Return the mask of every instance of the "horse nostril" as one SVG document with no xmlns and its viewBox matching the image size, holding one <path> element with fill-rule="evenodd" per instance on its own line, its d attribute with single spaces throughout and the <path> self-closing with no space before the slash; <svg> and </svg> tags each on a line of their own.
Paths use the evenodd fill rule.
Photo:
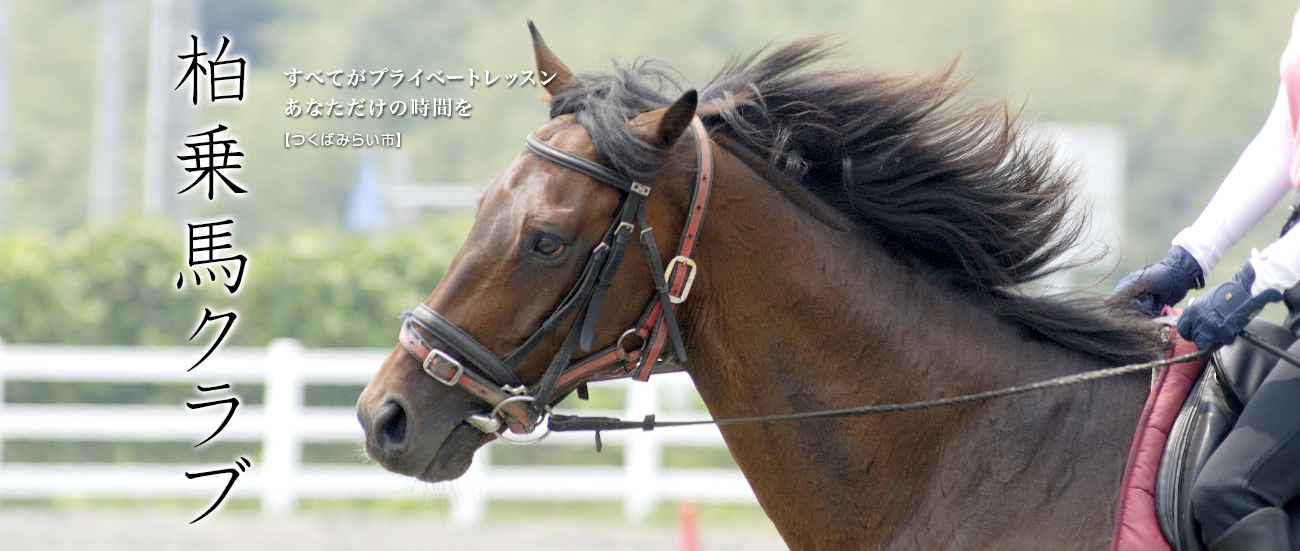
<svg viewBox="0 0 1300 551">
<path fill-rule="evenodd" d="M 377 442 L 384 451 L 391 453 L 399 452 L 405 448 L 408 442 L 408 424 L 406 411 L 398 402 L 390 400 L 379 408 L 378 413 L 375 417 L 375 435 Z"/>
</svg>

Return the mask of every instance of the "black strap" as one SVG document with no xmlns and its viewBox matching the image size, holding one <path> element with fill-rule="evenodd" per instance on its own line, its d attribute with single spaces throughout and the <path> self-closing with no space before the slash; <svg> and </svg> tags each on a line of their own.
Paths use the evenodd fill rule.
<svg viewBox="0 0 1300 551">
<path fill-rule="evenodd" d="M 576 321 L 574 327 L 569 331 L 560 349 L 553 357 L 551 363 L 542 377 L 535 386 L 532 394 L 534 398 L 533 405 L 540 415 L 542 409 L 549 405 L 552 395 L 560 377 L 567 366 L 577 345 L 580 328 Z"/>
<path fill-rule="evenodd" d="M 605 292 L 618 268 L 629 245 L 635 213 L 642 210 L 643 200 L 640 196 L 628 195 L 615 221 L 608 258 L 599 273 L 588 276 L 592 281 L 583 281 L 581 285 L 591 290 L 581 311 L 560 349 L 552 359 L 551 364 L 536 385 L 535 402 L 540 408 L 547 405 L 558 381 L 567 367 L 576 347 L 581 346 L 584 351 L 590 350 L 590 344 Z"/>
<path fill-rule="evenodd" d="M 608 168 L 546 144 L 530 133 L 526 137 L 526 144 L 529 149 L 539 156 L 550 161 L 588 176 L 598 181 L 636 195 L 647 197 L 650 191 L 649 186 L 637 183 L 626 176 Z"/>
<path fill-rule="evenodd" d="M 602 306 L 604 296 L 621 264 L 623 257 L 630 245 L 634 219 L 637 213 L 643 210 L 644 199 L 639 196 L 628 195 L 615 222 L 613 237 L 609 259 L 597 277 L 591 298 L 584 309 L 583 315 L 579 322 L 582 326 L 580 348 L 585 352 L 590 350 L 596 326 Z"/>
<path fill-rule="evenodd" d="M 660 316 L 664 323 L 662 325 L 668 329 L 668 338 L 673 348 L 674 355 L 679 363 L 687 362 L 687 356 L 675 315 L 675 309 L 671 301 L 663 263 L 647 218 L 643 210 L 640 214 L 640 222 L 642 226 L 641 241 L 646 253 L 655 286 L 656 297 L 660 304 Z"/>
<path fill-rule="evenodd" d="M 1300 210 L 1292 210 L 1288 218 L 1284 223 L 1279 236 L 1284 236 L 1296 225 L 1297 221 L 1300 221 Z"/>
<path fill-rule="evenodd" d="M 543 339 L 553 333 L 564 320 L 575 310 L 584 303 L 595 282 L 596 277 L 609 258 L 611 237 L 607 237 L 592 252 L 585 267 L 579 278 L 578 283 L 574 286 L 547 320 L 543 322 L 542 326 L 517 349 L 508 356 L 503 362 L 508 366 L 514 366 L 536 347 Z"/>
<path fill-rule="evenodd" d="M 1279 236 L 1285 236 L 1296 224 L 1300 219 L 1300 189 L 1293 189 L 1290 196 L 1289 205 L 1290 214 L 1284 223 Z"/>
</svg>

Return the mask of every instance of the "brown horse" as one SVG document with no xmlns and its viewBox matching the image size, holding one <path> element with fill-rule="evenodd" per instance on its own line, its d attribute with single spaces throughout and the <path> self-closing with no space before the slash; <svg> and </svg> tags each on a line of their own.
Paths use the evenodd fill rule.
<svg viewBox="0 0 1300 551">
<path fill-rule="evenodd" d="M 1107 312 L 1095 303 L 1025 295 L 1019 286 L 1047 274 L 1079 234 L 1079 222 L 1068 217 L 1072 179 L 1041 146 L 1025 141 L 1005 104 L 964 101 L 949 73 L 915 77 L 824 66 L 830 48 L 820 39 L 805 40 L 727 66 L 697 95 L 691 90 L 674 102 L 659 91 L 673 81 L 656 63 L 617 67 L 612 75 L 575 76 L 533 32 L 538 69 L 548 75 L 552 120 L 534 133 L 536 139 L 653 188 L 643 207 L 664 259 L 671 257 L 692 203 L 701 139 L 713 145 L 714 178 L 707 216 L 693 253 L 699 271 L 689 298 L 675 311 L 687 357 L 682 363 L 715 418 L 812 411 L 949 396 L 1012 385 L 1153 357 L 1160 345 L 1153 324 Z M 792 549 L 1105 549 L 1122 469 L 1149 380 L 1137 375 L 1006 399 L 892 415 L 724 427 L 723 436 L 764 509 Z M 539 338 L 537 346 L 511 356 L 512 376 L 536 389 L 553 356 L 567 348 L 579 311 L 565 310 L 555 331 L 539 332 L 569 295 L 630 194 L 542 155 L 531 145 L 484 190 L 469 237 L 424 305 L 500 359 Z M 433 482 L 464 474 L 475 450 L 504 429 L 470 422 L 490 410 L 481 397 L 433 380 L 419 360 L 400 345 L 386 360 L 357 403 L 368 453 L 387 469 Z M 629 253 L 612 280 L 592 337 L 594 347 L 614 346 L 657 296 L 649 256 Z M 442 352 L 434 366 L 468 363 L 467 352 L 422 325 L 412 333 Z M 707 136 L 686 131 L 695 115 L 707 126 Z M 566 379 L 554 392 L 560 397 L 579 381 Z"/>
</svg>

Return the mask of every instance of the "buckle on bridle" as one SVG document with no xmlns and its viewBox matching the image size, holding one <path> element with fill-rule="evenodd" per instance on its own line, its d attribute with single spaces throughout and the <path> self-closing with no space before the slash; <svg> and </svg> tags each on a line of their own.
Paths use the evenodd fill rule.
<svg viewBox="0 0 1300 551">
<path fill-rule="evenodd" d="M 426 357 L 422 363 L 423 370 L 430 376 L 440 383 L 449 386 L 455 386 L 459 381 L 465 372 L 465 367 L 459 362 L 442 351 L 434 348 Z M 436 359 L 440 361 L 447 361 L 456 367 L 454 374 L 450 377 L 445 379 L 437 374 L 436 370 L 432 369 L 430 365 Z"/>
<path fill-rule="evenodd" d="M 664 274 L 665 281 L 669 286 L 669 296 L 671 304 L 679 304 L 685 301 L 691 289 L 696 273 L 696 263 L 690 258 L 679 255 L 670 260 Z M 679 291 L 674 292 L 672 288 L 672 276 L 675 270 L 679 266 L 684 269 L 688 270 L 685 281 Z"/>
<path fill-rule="evenodd" d="M 488 414 L 475 414 L 465 418 L 465 422 L 487 434 L 494 434 L 501 440 L 508 443 L 518 445 L 527 445 L 535 443 L 546 437 L 551 431 L 547 430 L 542 434 L 536 436 L 536 428 L 544 425 L 543 421 L 550 413 L 550 407 L 544 408 L 543 415 L 538 418 L 536 424 L 530 420 L 523 420 L 531 425 L 534 429 L 528 433 L 519 433 L 532 438 L 516 439 L 511 439 L 503 437 L 504 433 L 497 433 L 505 426 L 509 426 L 504 408 L 507 404 L 515 402 L 535 402 L 535 397 L 525 394 L 527 388 L 521 387 L 512 387 L 508 386 L 502 386 L 502 390 L 511 395 L 498 402 Z M 513 428 L 506 432 L 515 432 Z"/>
<path fill-rule="evenodd" d="M 499 440 L 508 444 L 517 445 L 530 445 L 539 442 L 547 437 L 551 432 L 546 421 L 551 413 L 551 408 L 547 406 L 542 409 L 542 415 L 537 418 L 535 424 L 530 420 L 532 430 L 526 433 L 516 433 L 513 427 L 507 431 L 496 434 Z M 500 422 L 505 415 L 503 409 L 506 404 L 513 402 L 526 402 L 535 403 L 535 398 L 530 395 L 516 395 L 507 398 L 498 403 L 487 416 Z M 521 434 L 522 438 L 512 438 L 505 435 L 512 434 Z M 540 427 L 545 427 L 544 431 L 537 431 Z"/>
</svg>

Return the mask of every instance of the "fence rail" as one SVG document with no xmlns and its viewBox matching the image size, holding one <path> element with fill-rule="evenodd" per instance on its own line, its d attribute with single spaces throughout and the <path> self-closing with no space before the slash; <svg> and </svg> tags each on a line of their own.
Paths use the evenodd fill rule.
<svg viewBox="0 0 1300 551">
<path fill-rule="evenodd" d="M 5 403 L 4 384 L 12 381 L 215 384 L 220 383 L 264 383 L 264 404 L 241 406 L 217 440 L 261 441 L 262 457 L 233 485 L 231 496 L 259 499 L 265 514 L 293 512 L 302 498 L 444 498 L 450 500 L 453 519 L 463 524 L 482 521 L 488 500 L 622 500 L 627 519 L 643 520 L 660 500 L 683 500 L 719 503 L 757 503 L 740 471 L 726 468 L 664 468 L 662 459 L 664 446 L 717 448 L 725 445 L 714 426 L 641 433 L 624 431 L 604 434 L 605 443 L 624 446 L 623 466 L 493 466 L 489 459 L 496 442 L 480 449 L 469 472 L 456 482 L 426 484 L 385 471 L 376 465 L 304 465 L 301 460 L 303 443 L 361 443 L 363 436 L 352 407 L 308 407 L 303 400 L 306 385 L 353 385 L 367 383 L 389 350 L 308 350 L 289 340 L 279 340 L 265 349 L 225 348 L 193 372 L 185 371 L 198 358 L 196 349 L 0 345 L 0 446 L 4 440 L 81 441 L 201 441 L 218 425 L 225 411 L 188 410 L 185 406 Z M 195 466 L 175 464 L 136 464 L 0 463 L 0 499 L 78 497 L 108 498 L 213 497 L 221 490 L 210 482 L 187 479 L 182 472 Z M 695 393 L 688 376 L 668 373 L 646 383 L 601 383 L 626 391 L 625 410 L 583 412 L 639 418 Z M 590 434 L 553 434 L 538 446 L 592 444 Z"/>
</svg>

